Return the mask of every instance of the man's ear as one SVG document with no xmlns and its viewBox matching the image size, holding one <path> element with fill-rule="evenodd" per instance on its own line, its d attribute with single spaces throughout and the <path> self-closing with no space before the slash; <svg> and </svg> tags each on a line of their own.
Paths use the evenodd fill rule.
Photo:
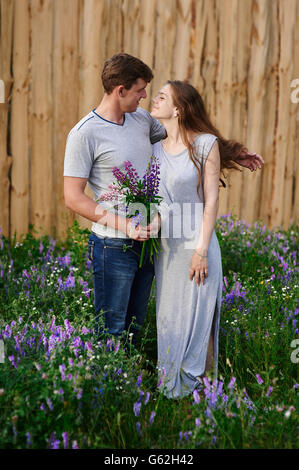
<svg viewBox="0 0 299 470">
<path fill-rule="evenodd" d="M 117 87 L 118 89 L 117 88 L 117 93 L 119 97 L 123 97 L 125 93 L 125 89 L 123 85 L 121 85 Z"/>
</svg>

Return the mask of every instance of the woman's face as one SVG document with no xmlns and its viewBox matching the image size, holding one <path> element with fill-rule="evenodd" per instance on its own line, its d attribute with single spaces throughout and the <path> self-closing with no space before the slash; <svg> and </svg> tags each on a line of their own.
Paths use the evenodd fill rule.
<svg viewBox="0 0 299 470">
<path fill-rule="evenodd" d="M 177 112 L 177 108 L 174 106 L 171 94 L 171 85 L 167 84 L 167 85 L 163 86 L 157 95 L 157 96 L 152 99 L 152 108 L 151 115 L 157 119 L 171 119 L 176 117 Z"/>
</svg>

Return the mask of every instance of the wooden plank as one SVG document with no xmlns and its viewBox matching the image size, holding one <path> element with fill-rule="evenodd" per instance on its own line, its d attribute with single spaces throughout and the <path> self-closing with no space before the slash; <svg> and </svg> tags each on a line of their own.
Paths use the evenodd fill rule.
<svg viewBox="0 0 299 470">
<path fill-rule="evenodd" d="M 292 106 L 295 110 L 295 125 L 296 129 L 295 138 L 294 162 L 293 171 L 292 206 L 291 223 L 299 224 L 299 158 L 299 103 L 292 103 Z M 294 69 L 293 78 L 299 79 L 299 2 L 297 2 L 296 15 L 295 41 L 294 50 Z M 299 94 L 297 91 L 296 95 L 298 98 Z M 297 90 L 298 90 L 298 85 L 296 86 Z M 294 89 L 291 90 L 294 91 Z"/>
<path fill-rule="evenodd" d="M 259 125 L 263 130 L 263 137 L 264 141 L 261 153 L 264 159 L 265 163 L 261 172 L 261 189 L 259 205 L 259 217 L 266 225 L 270 227 L 270 219 L 271 211 L 270 200 L 272 184 L 272 177 L 274 160 L 273 156 L 276 150 L 275 131 L 277 120 L 277 102 L 278 90 L 277 86 L 278 78 L 279 44 L 280 27 L 277 14 L 278 2 L 275 0 L 270 4 L 269 17 L 269 28 L 267 42 L 270 44 L 266 58 L 263 87 L 264 91 L 264 111 L 265 117 L 262 122 L 257 115 Z M 251 150 L 258 151 L 257 147 Z M 256 123 L 251 123 L 257 127 Z"/>
<path fill-rule="evenodd" d="M 284 186 L 285 188 L 283 202 L 283 216 L 282 225 L 284 229 L 287 229 L 292 221 L 296 221 L 293 219 L 294 209 L 294 196 L 296 181 L 296 158 L 299 154 L 298 150 L 298 141 L 296 144 L 296 122 L 297 108 L 299 112 L 299 104 L 295 104 L 290 101 L 289 106 L 289 124 L 287 129 L 288 133 L 285 172 L 285 179 Z M 292 38 L 293 56 L 292 68 L 293 68 L 292 78 L 295 77 L 299 78 L 299 8 L 299 2 L 296 2 L 294 18 L 295 26 L 294 37 Z M 297 221 L 298 223 L 299 209 L 299 204 L 298 202 L 297 211 Z M 289 96 L 293 89 L 289 88 Z M 298 177 L 299 175 L 299 167 L 298 169 Z"/>
<path fill-rule="evenodd" d="M 155 34 L 156 34 L 155 27 L 156 14 L 157 4 L 157 0 L 153 0 L 149 2 L 141 1 L 140 6 L 139 33 L 138 37 L 139 41 L 139 58 L 147 64 L 151 68 L 153 68 L 154 60 Z M 152 91 L 152 82 L 147 87 L 147 98 L 142 101 L 141 104 L 142 107 L 150 111 L 151 107 Z"/>
<path fill-rule="evenodd" d="M 242 2 L 238 1 L 237 5 L 236 22 L 236 26 L 237 32 L 235 49 L 235 60 L 231 67 L 235 67 L 234 76 L 235 78 L 232 84 L 232 94 L 236 97 L 233 103 L 232 126 L 230 137 L 246 145 L 247 135 L 247 95 L 248 73 L 250 54 L 250 41 L 252 24 L 251 19 L 252 0 L 243 0 Z M 240 167 L 243 172 L 235 171 L 230 171 L 229 178 L 228 205 L 227 209 L 240 218 L 241 214 L 242 202 L 241 196 L 243 192 L 243 176 L 244 172 L 249 171 Z"/>
<path fill-rule="evenodd" d="M 113 55 L 120 52 L 124 51 L 124 32 L 123 34 L 124 27 L 123 23 L 122 0 L 105 0 L 105 5 L 104 7 L 102 25 L 106 28 L 108 28 L 108 32 L 105 47 L 105 59 L 109 58 Z"/>
<path fill-rule="evenodd" d="M 53 156 L 52 136 L 53 114 L 52 79 L 52 61 L 53 51 L 52 47 L 53 33 L 53 0 L 31 0 L 31 70 L 30 105 L 31 148 L 30 169 L 30 221 L 39 234 L 52 234 L 54 219 L 53 176 L 53 168 L 52 164 Z"/>
<path fill-rule="evenodd" d="M 173 68 L 174 49 L 176 37 L 176 20 L 177 12 L 176 3 L 172 0 L 165 0 L 157 3 L 156 35 L 155 54 L 155 59 L 153 68 L 154 76 L 152 87 L 154 96 L 166 82 L 167 80 L 177 78 L 176 72 Z"/>
<path fill-rule="evenodd" d="M 204 72 L 204 65 L 208 66 L 209 56 L 207 50 L 207 39 L 208 17 L 208 11 L 211 7 L 207 7 L 207 2 L 204 0 L 199 0 L 193 3 L 192 26 L 191 47 L 193 58 L 192 74 L 190 80 L 192 84 L 196 87 L 205 103 L 208 108 L 208 101 L 204 89 L 205 81 L 203 76 Z M 213 90 L 211 90 L 212 85 L 210 82 L 209 87 L 210 92 L 209 95 L 213 95 Z"/>
<path fill-rule="evenodd" d="M 97 107 L 103 95 L 103 91 L 100 77 L 105 59 L 105 45 L 107 40 L 108 28 L 107 24 L 102 24 L 102 18 L 107 18 L 107 13 L 105 9 L 107 6 L 106 2 L 95 0 L 85 0 L 83 6 L 81 30 L 80 55 L 81 59 L 80 66 L 80 82 L 79 105 L 79 118 L 81 118 L 93 109 Z M 82 228 L 91 228 L 92 222 L 76 214 L 76 218 Z M 85 192 L 92 200 L 95 195 L 87 184 Z M 114 41 L 111 37 L 108 39 Z"/>
<path fill-rule="evenodd" d="M 287 157 L 288 144 L 289 132 L 289 126 L 285 125 L 290 123 L 290 113 L 292 105 L 290 98 L 289 87 L 293 77 L 294 42 L 296 11 L 296 0 L 285 0 L 283 5 L 278 1 L 278 9 L 280 29 L 280 47 L 278 77 L 278 103 L 277 112 L 278 114 L 276 132 L 276 151 L 274 155 L 274 167 L 273 180 L 271 198 L 271 212 L 270 225 L 273 227 L 282 225 L 284 205 L 282 200 L 285 196 L 286 189 L 285 186 L 285 169 L 288 162 Z"/>
<path fill-rule="evenodd" d="M 2 233 L 6 236 L 10 235 L 9 221 L 10 217 L 9 209 L 10 187 L 9 175 L 11 164 L 11 158 L 7 144 L 7 140 L 9 121 L 10 95 L 12 83 L 11 70 L 12 41 L 13 31 L 13 0 L 1 0 L 0 5 L 0 78 L 4 84 L 4 102 L 0 104 L 0 173 L 1 195 L 0 226 Z"/>
<path fill-rule="evenodd" d="M 139 30 L 140 8 L 140 0 L 123 0 L 122 10 L 123 20 L 123 47 L 123 51 L 134 56 L 139 57 Z"/>
<path fill-rule="evenodd" d="M 198 83 L 199 91 L 205 103 L 208 112 L 213 123 L 216 124 L 216 79 L 218 64 L 219 49 L 218 12 L 216 5 L 216 0 L 211 0 L 209 3 L 204 0 L 202 4 L 196 2 L 196 25 L 195 36 L 197 39 L 197 48 L 194 54 L 194 83 Z M 202 47 L 204 52 L 200 53 Z M 202 40 L 199 36 L 203 36 Z"/>
<path fill-rule="evenodd" d="M 14 84 L 12 92 L 11 123 L 11 129 L 14 131 L 11 133 L 12 167 L 11 175 L 10 226 L 10 231 L 12 235 L 16 232 L 17 238 L 28 232 L 29 218 L 29 150 L 28 125 L 28 104 L 29 82 L 29 5 L 28 0 L 14 0 L 14 23 L 13 30 L 14 34 L 13 45 L 13 68 Z"/>
<path fill-rule="evenodd" d="M 54 115 L 53 126 L 53 157 L 53 171 L 54 175 L 53 188 L 53 195 L 55 211 L 54 226 L 56 230 L 56 234 L 60 239 L 66 236 L 67 227 L 73 223 L 74 215 L 70 210 L 66 209 L 64 201 L 63 176 L 65 145 L 68 132 L 75 125 L 78 120 L 79 71 L 79 0 L 54 0 L 54 6 L 55 18 L 54 16 L 53 82 Z"/>
<path fill-rule="evenodd" d="M 193 60 L 191 47 L 192 31 L 192 0 L 177 0 L 177 26 L 175 46 L 175 51 L 173 59 L 173 63 L 175 79 L 182 80 L 190 78 L 192 74 L 193 64 Z"/>
<path fill-rule="evenodd" d="M 262 153 L 264 134 L 264 119 L 267 114 L 267 110 L 265 106 L 265 94 L 266 90 L 265 83 L 265 79 L 267 59 L 271 46 L 270 41 L 270 21 L 271 3 L 267 0 L 262 0 L 258 1 L 254 0 L 253 5 L 253 22 L 251 52 L 248 81 L 248 120 L 247 143 L 248 148 L 258 153 Z M 242 202 L 242 218 L 246 219 L 246 223 L 253 223 L 258 217 L 258 211 L 261 194 L 261 172 L 253 172 L 247 171 L 243 173 L 244 181 L 244 186 Z"/>
<path fill-rule="evenodd" d="M 236 99 L 235 94 L 235 90 L 233 85 L 236 80 L 236 66 L 237 29 L 235 26 L 237 22 L 237 12 L 238 0 L 226 0 L 224 4 L 221 0 L 217 0 L 217 5 L 219 21 L 219 34 L 221 42 L 221 46 L 219 52 L 218 66 L 216 80 L 216 126 L 225 138 L 231 138 L 233 130 L 233 112 Z M 228 205 L 228 194 L 230 190 L 230 182 L 229 177 L 226 180 L 226 190 L 221 193 L 219 204 L 219 215 L 227 214 L 231 208 Z"/>
</svg>

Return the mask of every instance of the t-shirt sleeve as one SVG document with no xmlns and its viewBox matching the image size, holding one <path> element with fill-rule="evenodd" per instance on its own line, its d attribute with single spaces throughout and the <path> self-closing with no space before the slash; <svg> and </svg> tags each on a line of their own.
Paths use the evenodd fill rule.
<svg viewBox="0 0 299 470">
<path fill-rule="evenodd" d="M 149 114 L 151 121 L 150 136 L 150 140 L 152 144 L 153 144 L 165 138 L 166 136 L 166 131 L 164 127 L 159 121 L 155 119 Z"/>
<path fill-rule="evenodd" d="M 88 178 L 93 164 L 93 152 L 90 144 L 87 138 L 76 129 L 72 129 L 67 138 L 66 144 L 64 164 L 64 176 Z"/>
</svg>

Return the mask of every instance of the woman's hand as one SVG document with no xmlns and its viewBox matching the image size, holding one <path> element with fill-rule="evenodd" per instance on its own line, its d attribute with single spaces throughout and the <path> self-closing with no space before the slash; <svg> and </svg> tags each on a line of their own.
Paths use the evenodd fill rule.
<svg viewBox="0 0 299 470">
<path fill-rule="evenodd" d="M 192 282 L 194 275 L 195 277 L 195 281 L 198 286 L 201 281 L 203 285 L 204 283 L 204 279 L 208 277 L 208 257 L 204 257 L 200 256 L 197 252 L 194 252 L 191 262 L 189 273 L 189 278 Z"/>
</svg>

